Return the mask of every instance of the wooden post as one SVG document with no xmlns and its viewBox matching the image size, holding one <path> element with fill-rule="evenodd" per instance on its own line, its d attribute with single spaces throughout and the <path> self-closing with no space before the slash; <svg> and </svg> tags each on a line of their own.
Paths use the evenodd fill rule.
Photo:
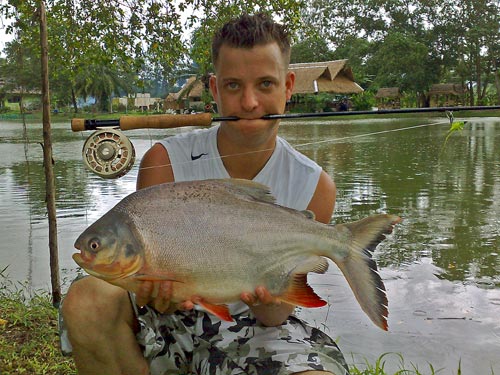
<svg viewBox="0 0 500 375">
<path fill-rule="evenodd" d="M 47 24 L 44 0 L 40 0 L 39 6 L 40 26 L 41 62 L 42 72 L 42 98 L 43 120 L 43 144 L 44 166 L 46 185 L 46 202 L 48 214 L 50 265 L 52 293 L 52 302 L 54 306 L 58 306 L 61 300 L 58 253 L 57 234 L 56 206 L 55 201 L 55 182 L 53 170 L 52 142 L 51 135 L 50 112 L 49 80 L 48 77 L 48 47 Z"/>
</svg>

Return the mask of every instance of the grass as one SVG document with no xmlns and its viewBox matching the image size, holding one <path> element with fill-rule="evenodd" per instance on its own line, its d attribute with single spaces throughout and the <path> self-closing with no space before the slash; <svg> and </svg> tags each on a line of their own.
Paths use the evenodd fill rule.
<svg viewBox="0 0 500 375">
<path fill-rule="evenodd" d="M 37 294 L 28 299 L 22 290 L 13 292 L 0 289 L 0 374 L 4 375 L 23 374 L 56 374 L 61 375 L 76 374 L 76 370 L 71 358 L 63 357 L 59 349 L 59 341 L 57 325 L 57 310 L 52 306 L 49 294 Z"/>
<path fill-rule="evenodd" d="M 59 340 L 57 324 L 57 311 L 52 305 L 49 293 L 41 292 L 27 297 L 26 289 L 22 284 L 16 285 L 13 292 L 12 283 L 5 278 L 0 269 L 0 375 L 26 374 L 41 375 L 45 374 L 56 375 L 73 375 L 77 374 L 72 358 L 62 356 L 59 347 Z M 366 363 L 358 368 L 355 364 L 350 366 L 351 375 L 429 375 L 440 374 L 443 370 L 436 370 L 430 363 L 428 369 L 422 371 L 412 364 L 406 365 L 402 355 L 397 353 L 384 353 L 373 363 Z M 390 373 L 385 370 L 386 361 L 395 357 L 399 364 L 399 371 Z M 460 362 L 456 375 L 462 375 Z"/>
</svg>

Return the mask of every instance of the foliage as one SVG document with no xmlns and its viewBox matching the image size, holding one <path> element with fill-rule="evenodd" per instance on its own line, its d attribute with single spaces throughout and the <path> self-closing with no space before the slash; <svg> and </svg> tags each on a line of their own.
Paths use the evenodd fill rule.
<svg viewBox="0 0 500 375">
<path fill-rule="evenodd" d="M 300 23 L 299 10 L 303 4 L 303 0 L 254 0 L 250 1 L 164 0 L 132 0 L 125 2 L 118 0 L 46 0 L 49 37 L 50 75 L 52 91 L 63 101 L 72 101 L 76 112 L 77 78 L 81 84 L 81 76 L 92 70 L 100 69 L 116 76 L 125 77 L 139 89 L 147 87 L 146 81 L 153 79 L 166 83 L 175 80 L 179 67 L 185 65 L 190 48 L 185 31 L 194 28 L 200 30 L 191 49 L 191 59 L 199 66 L 202 73 L 207 73 L 210 66 L 209 46 L 214 29 L 230 18 L 243 12 L 266 11 L 283 20 L 294 31 Z M 0 3 L 0 16 L 13 21 L 5 30 L 14 36 L 14 40 L 25 48 L 32 51 L 35 57 L 39 57 L 39 30 L 37 12 L 39 0 L 8 0 Z M 102 98 L 109 96 L 110 85 L 118 82 L 104 78 L 99 87 L 106 90 L 98 95 Z M 118 91 L 124 88 L 117 84 L 112 91 Z M 187 22 L 182 20 L 183 14 L 188 14 Z"/>
<path fill-rule="evenodd" d="M 337 51 L 336 58 L 349 58 L 355 72 L 361 72 L 361 82 L 364 88 L 373 77 L 373 89 L 383 86 L 394 86 L 418 96 L 432 84 L 445 82 L 461 84 L 469 88 L 469 105 L 487 103 L 488 86 L 495 85 L 497 93 L 495 100 L 500 102 L 500 76 L 498 71 L 500 42 L 500 0 L 466 0 L 458 3 L 454 0 L 430 1 L 411 0 L 405 1 L 341 0 L 334 2 L 322 0 L 311 0 L 309 7 L 302 9 L 305 21 L 316 25 L 319 34 Z M 353 41 L 364 40 L 365 44 L 356 45 L 353 52 Z M 362 59 L 352 59 L 359 55 Z"/>
<path fill-rule="evenodd" d="M 118 94 L 120 89 L 126 93 L 132 91 L 126 76 L 122 76 L 116 71 L 102 65 L 97 65 L 91 64 L 82 69 L 75 78 L 75 91 L 85 99 L 89 96 L 95 97 L 99 106 L 102 111 L 106 111 L 109 107 L 110 99 L 114 92 Z"/>
<path fill-rule="evenodd" d="M 328 44 L 324 39 L 317 35 L 313 35 L 294 44 L 291 49 L 291 63 L 303 63 L 334 60 L 334 55 L 333 51 L 329 48 Z"/>
<path fill-rule="evenodd" d="M 59 349 L 56 309 L 52 306 L 49 294 L 44 292 L 28 295 L 26 287 L 21 284 L 15 284 L 4 275 L 6 268 L 0 271 L 0 373 L 7 375 L 14 374 L 77 374 L 72 359 L 63 357 Z"/>
<path fill-rule="evenodd" d="M 375 105 L 375 97 L 373 93 L 369 91 L 365 91 L 363 92 L 358 94 L 352 95 L 351 100 L 353 105 L 353 109 L 358 111 L 367 110 L 371 110 Z"/>
</svg>

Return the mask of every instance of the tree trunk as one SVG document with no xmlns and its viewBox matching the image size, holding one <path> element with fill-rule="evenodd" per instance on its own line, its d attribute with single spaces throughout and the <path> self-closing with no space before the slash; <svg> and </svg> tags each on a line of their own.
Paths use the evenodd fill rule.
<svg viewBox="0 0 500 375">
<path fill-rule="evenodd" d="M 497 93 L 497 105 L 500 105 L 500 79 L 499 74 L 498 67 L 495 69 L 497 69 L 494 73 L 495 81 L 495 85 Z"/>
<path fill-rule="evenodd" d="M 41 67 L 42 65 L 42 98 L 43 120 L 43 145 L 44 165 L 46 184 L 46 202 L 48 214 L 49 234 L 49 244 L 52 296 L 52 302 L 54 306 L 58 306 L 61 300 L 61 295 L 59 273 L 57 234 L 56 209 L 55 198 L 55 182 L 53 170 L 52 141 L 51 136 L 50 113 L 49 81 L 48 76 L 48 52 L 47 29 L 47 23 L 45 11 L 45 2 L 41 0 L 39 9 L 40 23 Z"/>
<path fill-rule="evenodd" d="M 76 95 L 73 87 L 71 90 L 71 97 L 74 110 L 75 115 L 78 112 L 77 102 Z"/>
</svg>

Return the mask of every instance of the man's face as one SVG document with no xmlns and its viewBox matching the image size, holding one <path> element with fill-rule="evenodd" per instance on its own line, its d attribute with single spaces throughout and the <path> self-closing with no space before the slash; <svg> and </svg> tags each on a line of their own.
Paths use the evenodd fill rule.
<svg viewBox="0 0 500 375">
<path fill-rule="evenodd" d="M 229 47 L 225 45 L 221 47 L 218 60 L 215 67 L 217 77 L 212 77 L 210 84 L 213 96 L 217 103 L 220 116 L 236 116 L 240 118 L 254 121 L 238 121 L 238 126 L 253 127 L 272 127 L 273 121 L 255 120 L 267 114 L 279 114 L 283 113 L 287 101 L 291 96 L 293 88 L 294 74 L 287 72 L 285 61 L 277 44 L 271 43 L 263 46 L 257 46 L 251 49 Z"/>
</svg>

